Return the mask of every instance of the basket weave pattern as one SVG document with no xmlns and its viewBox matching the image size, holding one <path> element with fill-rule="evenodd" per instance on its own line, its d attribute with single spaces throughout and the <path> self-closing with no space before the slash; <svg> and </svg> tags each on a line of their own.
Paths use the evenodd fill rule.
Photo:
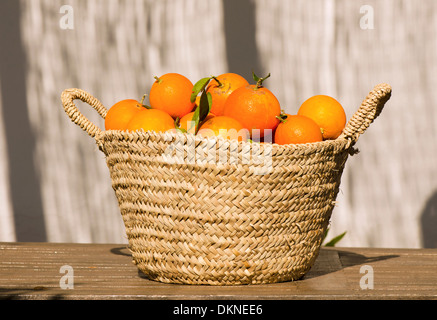
<svg viewBox="0 0 437 320">
<path fill-rule="evenodd" d="M 337 140 L 300 145 L 253 144 L 177 133 L 102 131 L 83 116 L 73 103 L 76 98 L 90 104 L 104 119 L 107 109 L 90 94 L 78 89 L 66 89 L 62 95 L 63 106 L 71 119 L 92 137 L 105 155 L 108 168 L 125 226 L 133 261 L 149 279 L 169 283 L 227 285 L 273 283 L 300 279 L 308 272 L 318 255 L 325 231 L 329 223 L 339 189 L 341 177 L 348 156 L 354 152 L 353 147 L 359 137 L 380 113 L 391 92 L 390 85 L 382 84 L 374 88 L 348 123 L 342 135 Z"/>
</svg>

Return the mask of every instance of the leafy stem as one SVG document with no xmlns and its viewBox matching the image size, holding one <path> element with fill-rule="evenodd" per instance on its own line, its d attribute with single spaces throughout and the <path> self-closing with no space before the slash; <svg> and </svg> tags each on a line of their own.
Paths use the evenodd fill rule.
<svg viewBox="0 0 437 320">
<path fill-rule="evenodd" d="M 209 113 L 211 109 L 212 101 L 212 97 L 210 93 L 203 90 L 200 97 L 200 101 L 199 104 L 195 110 L 192 120 L 193 121 L 195 122 L 195 133 L 196 135 L 200 127 L 200 124 L 205 120 Z"/>
<path fill-rule="evenodd" d="M 192 93 L 190 99 L 192 103 L 194 103 L 196 99 L 196 98 L 199 94 L 200 93 L 205 90 L 212 77 L 206 77 L 201 79 L 194 84 Z"/>
<path fill-rule="evenodd" d="M 220 82 L 217 77 L 213 76 L 210 77 L 217 82 L 219 88 L 222 88 L 224 86 L 223 83 Z"/>
<path fill-rule="evenodd" d="M 174 122 L 175 128 L 178 132 L 187 133 L 187 129 L 186 131 L 185 129 L 180 127 L 180 119 L 181 118 L 177 117 Z"/>
<path fill-rule="evenodd" d="M 140 107 L 143 107 L 147 109 L 153 109 L 149 106 L 144 104 L 144 101 L 147 95 L 148 94 L 144 94 L 142 97 L 142 98 L 140 102 Z"/>
<path fill-rule="evenodd" d="M 206 91 L 207 86 L 214 77 L 204 77 L 194 84 L 193 89 L 191 96 L 191 102 L 195 102 L 196 98 L 200 93 L 200 101 L 194 112 L 192 119 L 195 123 L 195 135 L 198 132 L 200 125 L 205 119 L 209 113 L 211 109 L 212 101 L 212 97 L 210 93 Z"/>
<path fill-rule="evenodd" d="M 275 117 L 283 123 L 285 123 L 287 118 L 288 118 L 288 115 L 284 113 L 286 112 L 282 111 L 280 115 Z"/>
<path fill-rule="evenodd" d="M 159 76 L 154 76 L 154 79 L 159 83 L 163 82 L 161 81 L 163 80 L 158 77 Z"/>
<path fill-rule="evenodd" d="M 252 71 L 253 78 L 256 83 L 256 89 L 258 89 L 262 87 L 263 86 L 263 82 L 271 76 L 270 72 L 267 76 L 261 78 L 256 75 L 254 71 Z"/>
</svg>

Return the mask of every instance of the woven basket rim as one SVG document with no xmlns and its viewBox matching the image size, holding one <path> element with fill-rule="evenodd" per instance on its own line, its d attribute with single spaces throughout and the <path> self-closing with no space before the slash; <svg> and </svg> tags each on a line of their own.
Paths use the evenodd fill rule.
<svg viewBox="0 0 437 320">
<path fill-rule="evenodd" d="M 327 140 L 316 142 L 296 144 L 286 144 L 282 145 L 272 142 L 261 143 L 257 142 L 230 140 L 220 137 L 204 137 L 190 133 L 174 132 L 164 132 L 146 131 L 142 129 L 137 131 L 106 130 L 96 134 L 95 139 L 99 144 L 103 144 L 107 141 L 118 140 L 122 139 L 128 141 L 146 140 L 151 138 L 163 140 L 174 141 L 170 139 L 181 139 L 192 140 L 197 143 L 206 142 L 221 142 L 237 144 L 241 147 L 254 146 L 252 145 L 257 144 L 262 148 L 271 147 L 273 151 L 304 151 L 302 150 L 312 151 L 335 146 L 346 149 L 350 148 L 356 143 L 349 138 L 338 138 L 334 140 Z"/>
</svg>

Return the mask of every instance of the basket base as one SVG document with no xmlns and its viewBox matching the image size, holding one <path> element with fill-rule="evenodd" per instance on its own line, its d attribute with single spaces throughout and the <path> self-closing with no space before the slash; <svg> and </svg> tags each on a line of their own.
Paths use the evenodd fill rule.
<svg viewBox="0 0 437 320">
<path fill-rule="evenodd" d="M 268 269 L 252 271 L 243 268 L 239 269 L 219 270 L 214 270 L 214 268 L 206 268 L 202 270 L 190 268 L 188 266 L 180 268 L 180 270 L 167 270 L 153 266 L 139 258 L 131 260 L 137 267 L 142 277 L 152 281 L 171 284 L 196 285 L 224 286 L 268 284 L 301 280 L 309 271 L 313 265 L 318 255 L 319 251 L 318 249 L 312 254 L 310 259 L 305 259 L 305 263 L 296 266 L 292 266 L 281 270 Z"/>
<path fill-rule="evenodd" d="M 149 280 L 158 282 L 171 284 L 194 285 L 224 286 L 269 284 L 301 280 L 309 270 L 303 270 L 290 274 L 279 276 L 274 276 L 242 277 L 238 277 L 230 275 L 221 279 L 216 279 L 208 277 L 201 277 L 194 279 L 185 275 L 174 275 L 170 277 L 150 273 L 139 265 L 137 265 L 139 272 L 141 272 L 141 276 Z"/>
</svg>

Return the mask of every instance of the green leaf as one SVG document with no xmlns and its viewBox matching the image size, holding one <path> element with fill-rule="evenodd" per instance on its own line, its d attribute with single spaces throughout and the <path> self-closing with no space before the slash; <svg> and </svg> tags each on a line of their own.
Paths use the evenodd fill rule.
<svg viewBox="0 0 437 320">
<path fill-rule="evenodd" d="M 330 229 L 328 228 L 327 228 L 323 236 L 322 242 L 325 241 L 325 240 Z"/>
<path fill-rule="evenodd" d="M 209 113 L 211 109 L 212 102 L 212 98 L 211 94 L 206 92 L 207 91 L 202 91 L 202 93 L 200 97 L 200 101 L 199 105 L 195 110 L 192 120 L 195 124 L 195 133 L 197 134 L 198 131 L 201 123 L 203 122 Z"/>
<path fill-rule="evenodd" d="M 200 92 L 204 91 L 209 82 L 212 78 L 210 77 L 206 77 L 199 80 L 199 81 L 194 84 L 192 93 L 190 99 L 192 103 L 195 102 L 196 98 L 199 94 Z"/>
<path fill-rule="evenodd" d="M 260 79 L 255 73 L 253 70 L 252 73 L 253 79 L 257 84 Z"/>
<path fill-rule="evenodd" d="M 198 126 L 200 122 L 199 120 L 200 116 L 199 117 L 200 113 L 200 104 L 195 110 L 195 111 L 192 118 L 192 122 L 196 123 L 195 124 L 195 132 L 196 134 L 198 130 Z"/>
<path fill-rule="evenodd" d="M 207 94 L 208 110 L 207 114 L 205 115 L 205 119 L 206 117 L 209 113 L 211 111 L 212 103 L 212 97 L 211 93 L 208 92 Z"/>
<path fill-rule="evenodd" d="M 324 245 L 327 247 L 333 247 L 345 236 L 346 232 L 345 230 L 345 232 L 337 236 L 332 239 L 327 243 Z M 326 234 L 325 235 L 326 237 Z"/>
</svg>

